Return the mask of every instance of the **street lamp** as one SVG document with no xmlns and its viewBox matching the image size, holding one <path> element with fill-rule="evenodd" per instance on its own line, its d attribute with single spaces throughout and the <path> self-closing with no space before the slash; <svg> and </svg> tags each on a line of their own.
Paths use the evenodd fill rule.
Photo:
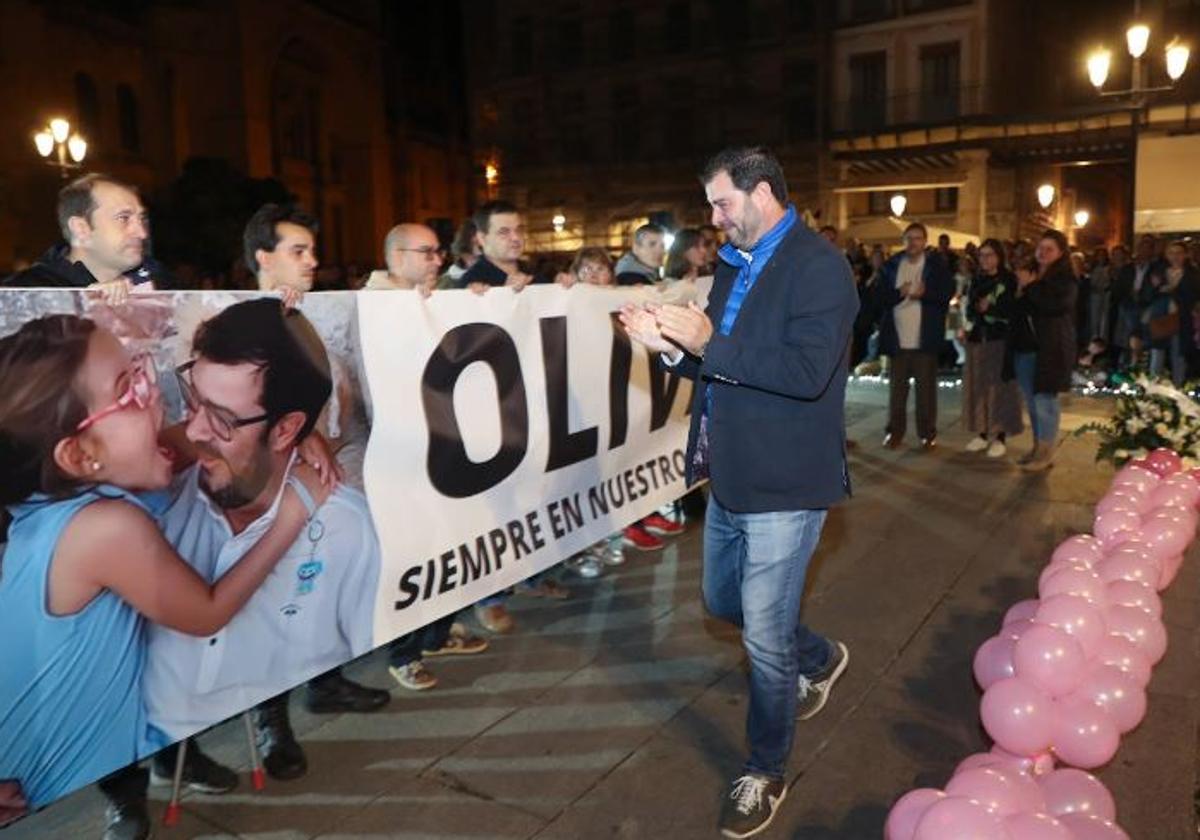
<svg viewBox="0 0 1200 840">
<path fill-rule="evenodd" d="M 1040 206 L 1044 209 L 1048 209 L 1054 201 L 1056 190 L 1053 185 L 1047 183 L 1037 187 L 1037 199 Z"/>
<path fill-rule="evenodd" d="M 58 167 L 63 178 L 67 177 L 70 170 L 80 168 L 87 152 L 88 145 L 85 139 L 78 133 L 72 134 L 70 123 L 64 118 L 54 118 L 40 131 L 34 134 L 33 138 L 37 152 L 50 165 Z"/>
<path fill-rule="evenodd" d="M 890 199 L 890 208 L 894 217 L 898 218 L 902 218 L 907 205 L 907 197 L 902 193 L 895 193 Z"/>
<path fill-rule="evenodd" d="M 561 233 L 564 228 L 566 220 L 565 216 L 561 212 L 552 216 L 552 224 L 555 233 Z"/>
<path fill-rule="evenodd" d="M 1149 50 L 1151 31 L 1147 25 L 1137 22 L 1126 31 L 1126 46 L 1133 63 L 1130 88 L 1122 91 L 1107 91 L 1102 88 L 1107 80 L 1111 62 L 1111 52 L 1102 47 L 1088 55 L 1086 66 L 1091 82 L 1101 97 L 1119 97 L 1126 100 L 1131 114 L 1131 176 L 1129 180 L 1128 195 L 1130 224 L 1128 231 L 1131 239 L 1134 233 L 1136 210 L 1136 183 L 1139 134 L 1144 113 L 1151 94 L 1171 90 L 1185 73 L 1190 55 L 1189 48 L 1176 38 L 1166 45 L 1164 52 L 1165 67 L 1170 83 L 1163 86 L 1147 86 L 1143 79 L 1142 60 Z M 1134 19 L 1140 17 L 1140 0 L 1135 0 Z"/>
<path fill-rule="evenodd" d="M 1090 219 L 1090 214 L 1088 210 L 1084 209 L 1079 209 L 1074 215 L 1075 226 L 1081 228 L 1086 227 Z"/>
</svg>

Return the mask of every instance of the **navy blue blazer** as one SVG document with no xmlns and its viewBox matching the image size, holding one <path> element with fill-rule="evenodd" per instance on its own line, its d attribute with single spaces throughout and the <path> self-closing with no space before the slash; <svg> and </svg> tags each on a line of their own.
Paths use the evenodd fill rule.
<svg viewBox="0 0 1200 840">
<path fill-rule="evenodd" d="M 739 513 L 824 509 L 849 495 L 850 484 L 845 451 L 844 401 L 852 326 L 860 303 L 848 261 L 830 243 L 798 221 L 782 240 L 745 298 L 730 335 L 713 334 L 702 360 L 688 354 L 671 370 L 698 381 L 693 396 L 687 455 L 689 484 L 693 480 L 694 454 L 704 402 L 704 383 L 712 390 L 712 407 L 708 422 L 710 489 L 724 508 Z M 738 269 L 719 260 L 706 313 L 717 329 Z"/>
<path fill-rule="evenodd" d="M 931 249 L 926 251 L 922 278 L 926 288 L 921 300 L 921 326 L 918 350 L 937 353 L 945 340 L 946 320 L 949 304 L 955 290 L 954 280 L 941 256 Z M 897 288 L 899 264 L 906 254 L 902 251 L 889 259 L 882 268 L 882 276 L 878 286 L 882 316 L 879 326 L 880 353 L 893 357 L 900 350 L 893 314 L 894 307 L 904 299 Z"/>
</svg>

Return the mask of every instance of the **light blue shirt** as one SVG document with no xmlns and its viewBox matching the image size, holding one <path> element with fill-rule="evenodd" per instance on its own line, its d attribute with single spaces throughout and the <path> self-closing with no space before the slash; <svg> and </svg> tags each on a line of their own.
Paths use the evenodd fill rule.
<svg viewBox="0 0 1200 840">
<path fill-rule="evenodd" d="M 141 689 L 146 654 L 145 619 L 114 592 L 105 590 L 74 615 L 55 616 L 48 611 L 48 576 L 55 549 L 71 518 L 89 503 L 105 498 L 123 498 L 145 509 L 142 501 L 114 487 L 102 486 L 65 500 L 53 501 L 41 496 L 10 508 L 13 518 L 0 572 L 0 780 L 17 779 L 32 807 L 38 808 L 166 746 L 162 734 L 149 727 Z"/>
<path fill-rule="evenodd" d="M 224 628 L 210 637 L 194 637 L 152 624 L 144 689 L 150 721 L 173 738 L 186 737 L 244 711 L 258 703 L 372 649 L 374 608 L 378 586 L 380 550 L 364 495 L 340 484 L 252 597 Z M 283 488 L 268 511 L 235 536 L 223 512 L 200 490 L 196 466 L 179 475 L 163 523 L 165 537 L 207 582 L 216 582 L 252 548 L 276 519 Z"/>
</svg>

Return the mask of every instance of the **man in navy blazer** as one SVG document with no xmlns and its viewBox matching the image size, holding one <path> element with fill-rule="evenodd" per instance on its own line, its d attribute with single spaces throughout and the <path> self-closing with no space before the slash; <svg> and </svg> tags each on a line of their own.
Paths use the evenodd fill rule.
<svg viewBox="0 0 1200 840">
<path fill-rule="evenodd" d="M 689 484 L 708 477 L 711 491 L 705 526 L 703 593 L 708 611 L 741 627 L 750 665 L 750 697 L 747 731 L 751 755 L 725 798 L 720 828 L 727 837 L 748 837 L 766 829 L 786 793 L 786 765 L 797 721 L 819 713 L 850 659 L 846 645 L 819 637 L 800 622 L 800 606 L 809 560 L 817 545 L 828 507 L 850 494 L 845 451 L 844 400 L 851 330 L 859 302 L 847 260 L 825 239 L 807 228 L 788 204 L 783 168 L 764 147 L 724 150 L 710 161 L 701 177 L 715 224 L 726 232 L 707 308 L 646 304 L 625 306 L 620 316 L 630 336 L 661 355 L 668 368 L 696 381 L 687 454 Z"/>
<path fill-rule="evenodd" d="M 889 420 L 883 446 L 894 449 L 900 446 L 905 434 L 910 376 L 916 380 L 916 421 L 922 449 L 927 450 L 934 448 L 936 436 L 938 354 L 944 342 L 948 306 L 954 290 L 954 283 L 945 261 L 937 252 L 926 249 L 927 233 L 925 225 L 914 221 L 905 230 L 903 236 L 905 250 L 889 259 L 884 265 L 878 289 L 882 314 L 880 326 L 880 353 L 891 357 L 889 403 Z"/>
</svg>

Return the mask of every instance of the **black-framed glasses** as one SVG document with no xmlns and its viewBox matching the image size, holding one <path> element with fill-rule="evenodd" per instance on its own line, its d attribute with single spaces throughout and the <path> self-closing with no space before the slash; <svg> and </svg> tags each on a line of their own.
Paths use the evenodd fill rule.
<svg viewBox="0 0 1200 840">
<path fill-rule="evenodd" d="M 228 409 L 211 403 L 201 398 L 190 381 L 190 371 L 196 360 L 193 359 L 175 368 L 175 373 L 185 405 L 190 416 L 204 412 L 212 431 L 222 440 L 226 442 L 232 441 L 234 431 L 245 426 L 268 421 L 271 416 L 267 413 L 247 418 L 240 417 Z"/>
<path fill-rule="evenodd" d="M 426 260 L 435 259 L 442 260 L 445 253 L 443 249 L 431 246 L 424 246 L 417 248 L 402 248 L 398 247 L 394 250 L 405 252 L 417 253 L 423 255 Z"/>
</svg>

